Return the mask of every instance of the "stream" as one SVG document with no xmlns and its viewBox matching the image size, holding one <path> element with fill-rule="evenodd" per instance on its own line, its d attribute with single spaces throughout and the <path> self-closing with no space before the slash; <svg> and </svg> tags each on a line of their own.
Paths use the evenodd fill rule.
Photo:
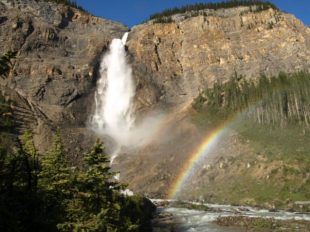
<svg viewBox="0 0 310 232">
<path fill-rule="evenodd" d="M 233 216 L 241 216 L 265 218 L 273 218 L 279 220 L 297 220 L 310 221 L 310 214 L 305 214 L 294 212 L 279 211 L 273 212 L 265 209 L 261 209 L 245 206 L 217 205 L 219 204 L 202 204 L 210 209 L 208 211 L 182 208 L 166 205 L 163 204 L 164 200 L 151 200 L 158 206 L 157 211 L 157 217 L 153 220 L 154 232 L 239 232 L 246 231 L 245 229 L 230 227 L 226 227 L 220 226 L 214 223 L 215 220 L 220 217 Z M 187 202 L 187 204 L 198 205 L 202 205 L 194 202 Z"/>
</svg>

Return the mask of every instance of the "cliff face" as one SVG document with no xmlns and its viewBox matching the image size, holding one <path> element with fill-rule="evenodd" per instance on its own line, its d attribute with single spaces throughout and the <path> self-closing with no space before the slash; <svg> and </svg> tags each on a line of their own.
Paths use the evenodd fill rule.
<svg viewBox="0 0 310 232">
<path fill-rule="evenodd" d="M 128 43 L 128 49 L 133 58 L 132 63 L 138 85 L 137 100 L 138 107 L 148 107 L 158 103 L 180 107 L 186 106 L 203 90 L 207 87 L 211 87 L 216 81 L 226 81 L 236 73 L 249 79 L 258 77 L 263 73 L 268 76 L 277 74 L 281 71 L 290 72 L 301 70 L 310 70 L 310 29 L 304 25 L 292 15 L 270 9 L 259 12 L 252 12 L 246 7 L 235 8 L 215 11 L 209 10 L 202 16 L 188 18 L 184 15 L 177 15 L 173 17 L 174 23 L 155 24 L 151 22 L 134 27 L 130 33 Z M 167 130 L 155 138 L 160 140 L 135 152 L 135 156 L 121 155 L 115 162 L 116 169 L 121 170 L 121 180 L 129 183 L 129 187 L 135 191 L 148 194 L 152 197 L 164 197 L 178 176 L 179 172 L 189 156 L 199 145 L 208 131 L 200 131 L 193 123 L 189 116 L 194 113 L 189 110 L 185 112 L 174 109 L 170 115 L 173 119 L 163 127 Z M 248 170 L 247 163 L 254 162 L 263 167 L 268 167 L 269 162 L 263 163 L 256 159 L 257 155 L 239 136 L 236 132 L 230 131 L 206 159 L 200 162 L 205 167 L 197 170 L 197 174 L 185 195 L 195 199 L 200 196 L 204 199 L 212 199 L 216 196 L 222 200 L 227 199 L 225 195 L 219 194 L 221 190 L 231 179 L 242 180 L 243 174 Z M 255 167 L 249 182 L 254 184 L 259 172 L 263 173 Z M 223 160 L 239 160 L 232 164 L 223 162 Z M 274 166 L 281 167 L 281 157 Z M 239 184 L 232 182 L 233 188 Z"/>
<path fill-rule="evenodd" d="M 186 18 L 186 14 L 174 16 L 175 23 L 157 24 L 149 23 L 136 26 L 131 31 L 128 44 L 129 50 L 133 55 L 136 67 L 144 67 L 152 78 L 159 90 L 157 99 L 169 103 L 178 103 L 187 101 L 198 95 L 200 91 L 211 85 L 216 81 L 224 81 L 233 76 L 235 72 L 249 78 L 256 78 L 262 73 L 269 75 L 277 74 L 281 71 L 289 72 L 299 70 L 310 70 L 309 50 L 310 44 L 310 29 L 305 26 L 297 19 L 291 15 L 271 9 L 260 12 L 253 12 L 247 7 L 217 10 L 207 10 L 203 16 Z"/>
<path fill-rule="evenodd" d="M 188 156 L 201 142 L 207 131 L 201 132 L 192 122 L 190 116 L 193 113 L 190 108 L 178 108 L 189 103 L 203 90 L 217 81 L 225 81 L 237 73 L 249 78 L 256 78 L 262 73 L 272 75 L 282 71 L 291 72 L 299 70 L 310 70 L 310 30 L 292 15 L 270 9 L 265 11 L 252 12 L 247 6 L 223 10 L 206 10 L 204 15 L 188 18 L 186 14 L 173 16 L 175 23 L 155 24 L 151 22 L 134 27 L 129 35 L 127 47 L 136 85 L 136 102 L 137 110 L 148 111 L 154 107 L 165 108 L 169 106 L 177 107 L 167 115 L 162 131 L 158 134 L 153 143 L 136 151 L 126 151 L 137 155 L 122 154 L 115 160 L 115 168 L 121 171 L 121 179 L 128 183 L 130 188 L 138 192 L 149 194 L 153 197 L 165 197 L 169 187 L 176 178 L 179 170 Z M 77 162 L 82 150 L 91 146 L 95 136 L 87 129 L 87 122 L 92 111 L 95 88 L 98 75 L 100 57 L 106 50 L 113 37 L 120 37 L 128 29 L 121 24 L 95 17 L 74 8 L 49 2 L 29 0 L 0 0 L 0 55 L 10 50 L 18 52 L 10 74 L 6 79 L 0 79 L 1 94 L 13 101 L 12 108 L 21 134 L 25 129 L 33 129 L 36 144 L 40 150 L 46 150 L 50 142 L 52 133 L 57 127 L 61 127 L 64 142 L 72 159 Z M 227 157 L 227 146 L 232 155 L 240 156 L 245 152 L 256 156 L 233 132 L 222 142 L 224 147 L 213 152 L 213 157 Z M 202 178 L 209 178 L 203 170 L 197 185 L 211 183 Z M 215 158 L 214 167 L 232 164 Z M 210 168 L 212 176 L 218 170 Z M 226 170 L 219 168 L 224 177 Z M 198 197 L 195 191 L 193 198 Z M 252 162 L 252 156 L 247 162 Z"/>
<path fill-rule="evenodd" d="M 98 73 L 100 57 L 114 37 L 120 37 L 128 29 L 121 24 L 93 16 L 71 7 L 51 2 L 22 0 L 18 1 L 1 0 L 0 5 L 0 47 L 1 55 L 10 50 L 18 52 L 9 77 L 1 81 L 2 90 L 7 97 L 16 100 L 15 115 L 17 119 L 21 121 L 21 129 L 30 128 L 35 131 L 36 142 L 39 147 L 45 148 L 46 139 L 50 137 L 49 129 L 61 127 L 65 134 L 73 134 L 71 138 L 66 135 L 67 142 L 75 143 L 71 147 L 79 146 L 85 138 L 84 128 L 91 111 L 94 89 Z M 24 99 L 27 104 L 23 104 L 20 98 Z"/>
</svg>

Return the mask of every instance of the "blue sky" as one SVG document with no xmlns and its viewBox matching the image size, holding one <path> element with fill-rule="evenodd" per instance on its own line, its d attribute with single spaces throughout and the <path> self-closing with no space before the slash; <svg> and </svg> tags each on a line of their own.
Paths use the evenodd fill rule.
<svg viewBox="0 0 310 232">
<path fill-rule="evenodd" d="M 150 15 L 154 13 L 159 12 L 165 9 L 188 4 L 200 2 L 219 2 L 223 0 L 188 0 L 76 0 L 77 3 L 82 6 L 87 10 L 94 15 L 110 19 L 116 21 L 120 22 L 130 27 L 139 23 L 147 19 Z M 294 14 L 297 18 L 301 19 L 304 23 L 310 26 L 310 0 L 269 0 L 278 6 L 282 10 L 286 12 Z"/>
</svg>

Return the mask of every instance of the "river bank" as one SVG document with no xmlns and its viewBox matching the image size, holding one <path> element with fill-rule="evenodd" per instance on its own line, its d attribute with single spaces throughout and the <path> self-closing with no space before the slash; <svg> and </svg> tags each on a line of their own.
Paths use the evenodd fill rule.
<svg viewBox="0 0 310 232">
<path fill-rule="evenodd" d="M 225 227 L 237 227 L 246 229 L 246 231 L 251 232 L 249 231 L 274 232 L 286 231 L 295 232 L 306 232 L 310 231 L 310 222 L 302 220 L 283 220 L 271 218 L 261 218 L 241 216 L 229 216 L 227 217 L 220 217 L 214 222 L 218 225 Z"/>
<path fill-rule="evenodd" d="M 304 213 L 281 211 L 282 210 L 277 211 L 264 209 L 260 209 L 246 206 L 238 206 L 209 204 L 201 204 L 193 202 L 167 201 L 163 200 L 152 200 L 155 205 L 157 205 L 157 212 L 153 222 L 153 232 L 190 232 L 194 231 L 201 232 L 236 232 L 251 231 L 256 232 L 287 231 L 298 231 L 303 232 L 310 231 L 310 214 Z"/>
</svg>

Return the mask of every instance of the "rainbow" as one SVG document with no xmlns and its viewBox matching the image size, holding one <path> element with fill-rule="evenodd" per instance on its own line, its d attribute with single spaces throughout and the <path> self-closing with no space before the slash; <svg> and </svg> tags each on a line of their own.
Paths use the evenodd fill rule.
<svg viewBox="0 0 310 232">
<path fill-rule="evenodd" d="M 176 199 L 181 190 L 184 188 L 187 182 L 194 173 L 197 168 L 196 168 L 205 158 L 220 139 L 223 135 L 235 117 L 234 117 L 226 121 L 219 126 L 212 130 L 205 138 L 202 142 L 193 152 L 186 161 L 180 171 L 168 192 L 168 199 Z"/>
<path fill-rule="evenodd" d="M 199 165 L 210 152 L 214 146 L 221 138 L 225 132 L 233 123 L 237 122 L 242 119 L 242 115 L 245 110 L 238 113 L 238 111 L 227 120 L 223 123 L 218 126 L 210 132 L 207 135 L 202 141 L 199 146 L 195 149 L 186 161 L 180 170 L 176 178 L 172 184 L 168 191 L 167 198 L 170 199 L 177 199 L 178 195 L 185 186 L 188 181 L 190 180 L 194 173 L 197 169 Z M 263 100 L 259 98 L 257 101 L 252 103 L 247 109 L 247 111 L 254 110 L 257 104 Z M 273 91 L 275 92 L 281 90 L 280 88 Z"/>
</svg>

